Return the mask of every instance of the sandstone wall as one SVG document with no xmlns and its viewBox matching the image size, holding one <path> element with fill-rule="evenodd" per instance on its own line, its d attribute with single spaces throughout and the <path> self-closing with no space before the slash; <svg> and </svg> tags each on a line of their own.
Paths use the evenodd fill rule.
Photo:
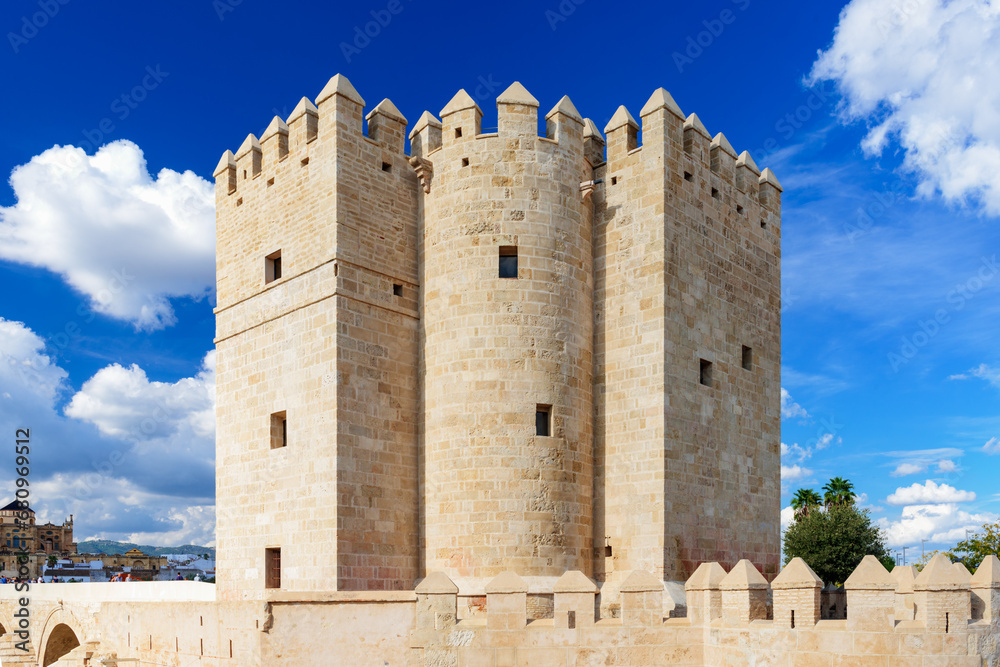
<svg viewBox="0 0 1000 667">
<path fill-rule="evenodd" d="M 281 548 L 281 588 L 298 590 L 395 589 L 411 586 L 418 573 L 417 436 L 416 178 L 403 155 L 404 119 L 388 101 L 370 113 L 367 137 L 362 132 L 364 102 L 346 79 L 335 76 L 313 104 L 304 98 L 286 122 L 276 117 L 259 141 L 251 134 L 235 156 L 227 153 L 216 171 L 218 257 L 217 360 L 217 454 L 218 578 L 223 599 L 263 599 L 265 587 L 265 548 Z M 272 414 L 285 413 L 288 446 L 275 448 Z M 280 253 L 281 276 L 273 281 L 269 259 Z"/>
<path fill-rule="evenodd" d="M 485 582 L 510 567 L 529 576 L 557 577 L 568 569 L 590 570 L 592 495 L 592 260 L 590 214 L 579 188 L 591 176 L 583 155 L 583 122 L 571 104 L 551 114 L 551 137 L 537 137 L 538 103 L 517 83 L 499 98 L 499 133 L 480 134 L 480 111 L 470 97 L 461 92 L 443 111 L 442 147 L 421 156 L 434 165 L 430 192 L 423 196 L 423 233 L 421 238 L 423 379 L 424 383 L 424 487 L 425 569 L 449 572 L 466 593 L 482 595 Z M 501 247 L 517 248 L 517 276 L 508 279 L 499 276 Z M 536 411 L 539 404 L 550 410 L 548 436 L 536 433 Z"/>
</svg>

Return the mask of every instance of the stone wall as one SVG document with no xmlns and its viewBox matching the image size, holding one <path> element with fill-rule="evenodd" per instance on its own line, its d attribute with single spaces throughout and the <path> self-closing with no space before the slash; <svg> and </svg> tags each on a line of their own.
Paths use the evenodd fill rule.
<svg viewBox="0 0 1000 667">
<path fill-rule="evenodd" d="M 404 119 L 388 100 L 369 113 L 367 138 L 362 131 L 364 101 L 344 77 L 334 77 L 313 104 L 304 97 L 286 122 L 276 117 L 259 140 L 251 134 L 235 155 L 227 152 L 216 171 L 217 235 L 217 458 L 218 570 L 222 599 L 262 599 L 265 595 L 265 549 L 281 549 L 281 588 L 305 591 L 405 588 L 418 576 L 417 431 L 418 419 L 416 229 L 417 180 L 403 152 Z M 276 447 L 282 418 L 287 426 L 285 446 Z M 280 277 L 274 278 L 275 259 L 280 259 Z"/>
<path fill-rule="evenodd" d="M 32 586 L 27 592 L 16 592 L 13 585 L 0 585 L 0 660 L 3 664 L 48 665 L 80 667 L 131 665 L 136 662 L 174 667 L 324 666 L 333 664 L 366 667 L 405 665 L 409 653 L 408 636 L 416 613 L 414 592 L 334 593 L 272 593 L 267 601 L 216 602 L 214 585 L 194 582 L 164 582 L 158 583 L 48 584 Z M 27 652 L 18 647 L 20 598 L 28 599 Z"/>
<path fill-rule="evenodd" d="M 534 620 L 526 581 L 512 572 L 504 572 L 486 585 L 485 614 L 476 618 L 457 620 L 458 588 L 445 573 L 436 572 L 423 579 L 414 591 L 322 593 L 271 591 L 262 601 L 214 602 L 214 585 L 190 582 L 114 584 L 45 584 L 30 588 L 28 654 L 15 649 L 19 595 L 12 585 L 0 586 L 0 659 L 5 664 L 42 664 L 47 654 L 58 665 L 80 667 L 117 664 L 113 658 L 132 658 L 167 666 L 254 667 L 353 665 L 359 667 L 475 667 L 615 665 L 763 666 L 804 665 L 941 665 L 998 667 L 1000 660 L 1000 558 L 988 557 L 974 576 L 960 575 L 945 556 L 937 556 L 914 580 L 916 619 L 896 620 L 897 597 L 907 595 L 874 557 L 867 557 L 845 583 L 847 618 L 836 620 L 820 619 L 820 580 L 801 559 L 793 559 L 770 585 L 748 560 L 739 561 L 728 574 L 718 563 L 703 563 L 687 583 L 687 618 L 663 618 L 663 582 L 648 572 L 632 572 L 618 588 L 621 603 L 619 616 L 610 619 L 598 613 L 598 585 L 578 570 L 564 574 L 551 586 L 552 614 Z"/>
<path fill-rule="evenodd" d="M 842 665 L 949 665 L 975 667 L 1000 665 L 1000 625 L 995 614 L 1000 602 L 1000 561 L 994 556 L 986 560 L 972 581 L 959 582 L 950 562 L 940 555 L 917 577 L 913 587 L 924 595 L 925 620 L 894 621 L 897 591 L 895 581 L 874 557 L 867 557 L 846 583 L 847 617 L 842 620 L 820 620 L 820 581 L 801 559 L 794 559 L 770 585 L 748 560 L 740 561 L 728 574 L 716 563 L 702 564 L 688 583 L 688 618 L 663 618 L 663 583 L 647 572 L 633 572 L 622 584 L 620 618 L 602 618 L 594 615 L 596 585 L 580 573 L 568 573 L 554 585 L 555 618 L 529 621 L 526 616 L 525 583 L 512 572 L 500 576 L 487 600 L 485 618 L 455 622 L 455 586 L 443 575 L 434 575 L 417 588 L 416 627 L 412 634 L 412 665 L 465 667 L 619 665 L 638 667 L 666 665 L 717 666 Z M 972 615 L 968 614 L 970 595 L 983 602 Z M 767 603 L 768 589 L 773 587 L 773 603 Z"/>
<path fill-rule="evenodd" d="M 713 140 L 695 113 L 686 118 L 668 92 L 660 88 L 641 110 L 641 127 L 623 105 L 607 124 L 607 161 L 594 169 L 594 176 L 605 184 L 595 192 L 596 450 L 597 461 L 595 550 L 597 579 L 615 582 L 634 569 L 645 569 L 666 580 L 685 580 L 701 561 L 716 560 L 731 567 L 742 556 L 751 559 L 770 579 L 778 572 L 779 500 L 780 389 L 780 279 L 781 187 L 769 169 L 761 173 L 746 152 L 739 157 L 721 132 Z M 589 128 L 596 144 L 601 141 L 595 126 Z"/>
<path fill-rule="evenodd" d="M 443 109 L 441 128 L 428 123 L 414 146 L 441 144 L 417 157 L 434 166 L 429 192 L 423 194 L 421 257 L 424 426 L 423 445 L 424 568 L 448 572 L 468 595 L 482 595 L 485 582 L 511 567 L 527 576 L 550 577 L 549 584 L 568 569 L 591 570 L 593 469 L 592 398 L 593 255 L 590 213 L 579 186 L 593 174 L 584 157 L 583 121 L 567 98 L 549 113 L 550 136 L 538 137 L 538 101 L 516 83 L 498 98 L 498 133 L 480 133 L 481 110 L 463 91 Z M 499 266 L 503 252 L 516 253 L 517 271 L 514 277 L 501 277 Z M 537 406 L 548 412 L 549 433 L 536 432 Z"/>
</svg>

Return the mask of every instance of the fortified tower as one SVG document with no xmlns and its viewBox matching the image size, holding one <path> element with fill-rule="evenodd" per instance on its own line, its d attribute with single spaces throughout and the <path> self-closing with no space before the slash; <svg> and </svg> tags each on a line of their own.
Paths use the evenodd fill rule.
<svg viewBox="0 0 1000 667">
<path fill-rule="evenodd" d="M 780 328 L 780 185 L 769 169 L 761 173 L 746 152 L 739 156 L 721 133 L 712 138 L 696 115 L 685 117 L 667 91 L 658 89 L 640 113 L 641 125 L 621 106 L 603 133 L 565 97 L 546 115 L 546 136 L 537 136 L 539 102 L 517 82 L 498 98 L 498 132 L 482 134 L 482 109 L 462 90 L 435 116 L 425 111 L 410 133 L 411 153 L 405 154 L 406 118 L 386 99 L 364 116 L 365 102 L 345 77 L 336 76 L 313 103 L 304 98 L 286 121 L 275 118 L 259 140 L 251 134 L 236 154 L 226 152 L 216 171 L 218 250 L 217 366 L 219 591 L 224 599 L 265 598 L 267 587 L 301 591 L 407 589 L 430 572 L 444 571 L 466 597 L 484 595 L 487 581 L 511 569 L 539 591 L 570 569 L 602 581 L 602 605 L 615 598 L 623 575 L 642 568 L 665 580 L 684 580 L 705 560 L 731 565 L 747 557 L 769 577 L 776 575 L 779 554 Z"/>
<path fill-rule="evenodd" d="M 217 518 L 219 590 L 223 599 L 263 597 L 267 587 L 306 591 L 410 588 L 418 573 L 417 428 L 418 424 L 417 209 L 418 181 L 403 152 L 406 118 L 387 100 L 368 113 L 368 137 L 362 133 L 364 101 L 345 77 L 333 77 L 313 103 L 304 97 L 286 121 L 275 117 L 259 139 L 250 134 L 235 156 L 227 151 L 216 170 L 217 234 Z"/>
<path fill-rule="evenodd" d="M 483 594 L 485 583 L 508 568 L 528 577 L 558 577 L 570 569 L 592 572 L 593 418 L 593 288 L 592 219 L 579 187 L 593 176 L 584 156 L 583 120 L 567 97 L 548 115 L 549 137 L 538 137 L 538 101 L 516 83 L 498 98 L 498 132 L 481 134 L 481 110 L 463 90 L 441 111 L 441 125 L 427 116 L 414 133 L 414 162 L 434 165 L 430 191 L 423 196 L 421 250 L 423 360 L 425 569 L 446 571 L 465 591 Z"/>
</svg>

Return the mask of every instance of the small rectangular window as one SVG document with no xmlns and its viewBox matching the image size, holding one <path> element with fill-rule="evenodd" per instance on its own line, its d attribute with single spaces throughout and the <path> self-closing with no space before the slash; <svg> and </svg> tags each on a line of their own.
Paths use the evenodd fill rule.
<svg viewBox="0 0 1000 667">
<path fill-rule="evenodd" d="M 766 229 L 767 225 L 766 221 L 762 219 L 760 222 L 760 226 L 762 229 Z"/>
<path fill-rule="evenodd" d="M 611 180 L 611 185 L 613 186 L 617 185 L 618 179 L 618 177 L 612 177 Z"/>
<path fill-rule="evenodd" d="M 268 178 L 267 185 L 268 187 L 273 186 L 275 181 L 274 177 L 273 177 L 269 179 Z"/>
<path fill-rule="evenodd" d="M 463 158 L 461 162 L 462 167 L 466 167 L 470 166 L 470 163 L 469 158 Z"/>
<path fill-rule="evenodd" d="M 265 257 L 265 283 L 269 283 L 273 281 L 281 278 L 282 274 L 281 251 L 279 250 Z"/>
<path fill-rule="evenodd" d="M 702 359 L 700 361 L 700 384 L 711 387 L 712 385 L 712 362 Z"/>
<path fill-rule="evenodd" d="M 462 128 L 456 128 L 455 131 L 455 138 L 461 138 L 462 136 Z"/>
<path fill-rule="evenodd" d="M 394 296 L 402 296 L 403 292 L 403 289 L 401 284 L 394 284 L 393 287 L 393 292 Z"/>
<path fill-rule="evenodd" d="M 382 165 L 382 171 L 385 172 L 391 172 L 391 164 L 387 162 L 383 162 Z"/>
<path fill-rule="evenodd" d="M 711 196 L 714 198 L 719 199 L 720 197 L 720 193 L 718 189 L 714 188 L 712 188 L 711 192 Z"/>
<path fill-rule="evenodd" d="M 743 369 L 748 370 L 752 370 L 753 364 L 753 359 L 752 348 L 744 345 L 742 348 L 742 365 Z"/>
<path fill-rule="evenodd" d="M 551 433 L 551 406 L 545 405 L 536 405 L 536 436 L 549 437 Z"/>
<path fill-rule="evenodd" d="M 271 449 L 276 449 L 286 447 L 288 443 L 287 436 L 287 426 L 286 411 L 273 413 L 270 418 L 270 445 Z"/>
<path fill-rule="evenodd" d="M 265 551 L 265 587 L 269 589 L 281 589 L 281 548 L 267 548 Z"/>
<path fill-rule="evenodd" d="M 737 205 L 736 210 L 737 214 L 741 215 L 744 213 L 744 209 L 742 205 Z"/>
<path fill-rule="evenodd" d="M 305 166 L 309 164 L 309 157 L 306 157 L 300 160 L 300 162 L 301 166 Z"/>
<path fill-rule="evenodd" d="M 693 182 L 693 176 L 692 174 L 688 172 L 684 172 L 684 180 L 689 182 Z"/>
<path fill-rule="evenodd" d="M 499 251 L 499 278 L 518 278 L 518 255 L 516 246 L 500 246 Z"/>
</svg>

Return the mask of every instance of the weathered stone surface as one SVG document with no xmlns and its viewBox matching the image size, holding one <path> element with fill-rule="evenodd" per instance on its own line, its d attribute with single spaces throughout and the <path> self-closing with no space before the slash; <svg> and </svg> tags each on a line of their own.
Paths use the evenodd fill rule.
<svg viewBox="0 0 1000 667">
<path fill-rule="evenodd" d="M 787 564 L 771 584 L 772 589 L 791 589 L 810 588 L 823 589 L 823 582 L 802 558 L 795 557 Z"/>
</svg>

